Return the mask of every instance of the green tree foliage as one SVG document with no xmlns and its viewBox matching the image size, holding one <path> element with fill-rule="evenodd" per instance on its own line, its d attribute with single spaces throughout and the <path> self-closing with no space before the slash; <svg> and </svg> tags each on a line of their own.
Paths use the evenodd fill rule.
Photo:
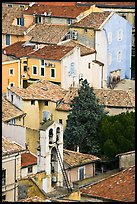
<svg viewBox="0 0 137 204">
<path fill-rule="evenodd" d="M 79 90 L 78 91 L 78 96 L 74 98 L 71 102 L 71 111 L 68 117 L 66 128 L 64 132 L 64 147 L 69 149 L 74 150 L 74 148 L 77 144 L 80 148 L 80 151 L 84 153 L 94 153 L 98 151 L 98 143 L 97 132 L 99 123 L 105 115 L 104 108 L 104 107 L 98 104 L 96 97 L 93 91 L 93 88 L 89 86 L 89 83 L 85 80 L 84 80 Z"/>
<path fill-rule="evenodd" d="M 127 113 L 122 113 L 118 115 L 112 116 L 106 116 L 102 121 L 100 124 L 99 128 L 98 135 L 100 146 L 100 155 L 103 155 L 110 159 L 116 156 L 116 154 L 134 150 L 135 148 L 135 113 L 133 112 L 125 112 Z"/>
</svg>

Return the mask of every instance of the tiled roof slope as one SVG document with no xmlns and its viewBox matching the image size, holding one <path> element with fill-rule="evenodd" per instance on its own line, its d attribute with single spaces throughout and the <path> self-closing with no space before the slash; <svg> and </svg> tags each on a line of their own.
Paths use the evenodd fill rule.
<svg viewBox="0 0 137 204">
<path fill-rule="evenodd" d="M 98 196 L 103 198 L 110 199 L 117 201 L 126 202 L 135 202 L 135 166 L 129 168 L 119 172 L 98 182 L 94 184 L 88 186 L 81 189 L 81 193 L 86 194 L 93 196 Z"/>
<path fill-rule="evenodd" d="M 91 48 L 77 41 L 73 40 L 65 40 L 67 41 L 62 41 L 61 44 L 67 46 L 74 46 L 72 47 L 79 46 L 80 48 L 81 56 L 86 56 L 84 55 L 92 54 L 96 52 L 94 48 Z"/>
<path fill-rule="evenodd" d="M 25 89 L 21 88 L 13 87 L 10 88 L 10 90 L 19 96 L 24 100 L 46 100 L 57 101 L 64 97 L 66 90 L 65 90 L 58 85 L 55 84 L 45 80 L 40 80 L 35 82 Z"/>
<path fill-rule="evenodd" d="M 124 90 L 106 89 L 95 89 L 93 90 L 95 94 L 99 104 L 106 104 L 107 101 L 107 107 L 127 107 L 131 108 L 132 106 L 134 109 L 135 105 L 135 92 L 131 90 L 126 91 Z M 76 96 L 77 96 L 77 89 L 75 88 L 71 88 L 66 94 L 61 104 L 58 105 L 57 109 L 60 110 L 64 110 L 69 111 L 70 109 L 70 103 L 72 99 Z"/>
<path fill-rule="evenodd" d="M 126 7 L 130 8 L 134 8 L 133 7 L 135 8 L 135 1 L 134 2 L 128 1 L 122 2 L 124 1 L 117 2 L 119 1 L 112 2 L 106 1 L 108 2 L 91 2 L 87 1 L 89 2 L 80 2 L 81 5 L 85 4 L 89 5 L 93 5 L 100 6 L 104 8 L 106 7 L 106 6 L 111 8 L 112 7 L 113 8 L 115 7 L 120 8 L 118 7 L 122 8 L 120 7 L 124 8 L 128 8 Z M 79 5 L 79 2 L 78 3 Z"/>
<path fill-rule="evenodd" d="M 30 30 L 32 31 L 28 32 L 29 37 L 30 35 L 31 37 L 31 42 L 45 43 L 48 44 L 55 44 L 59 43 L 64 36 L 68 33 L 69 29 L 70 28 L 66 25 L 61 25 L 55 24 L 57 25 L 44 23 L 43 24 L 39 24 L 35 25 L 35 27 Z"/>
<path fill-rule="evenodd" d="M 33 196 L 19 200 L 19 202 L 45 202 L 45 199 L 43 199 L 37 196 Z"/>
<path fill-rule="evenodd" d="M 70 18 L 75 18 L 83 12 L 89 9 L 91 7 L 87 6 L 62 6 L 41 5 L 34 4 L 34 5 L 30 7 L 26 10 L 25 10 L 24 14 L 35 14 L 33 13 L 40 15 L 40 14 L 44 14 L 44 12 L 49 13 L 51 13 L 52 18 L 53 17 Z"/>
<path fill-rule="evenodd" d="M 26 42 L 24 41 L 18 41 L 20 42 L 15 42 L 15 43 L 10 45 L 7 47 L 3 48 L 3 54 L 6 50 L 6 55 L 10 55 L 15 57 L 18 58 L 24 57 L 31 52 L 34 52 L 33 47 L 34 46 L 27 46 L 23 47 L 23 44 Z"/>
<path fill-rule="evenodd" d="M 19 152 L 24 151 L 24 148 L 23 147 L 19 145 L 14 142 L 12 142 L 6 138 L 2 136 L 2 156 L 7 156 L 5 155 L 13 154 Z"/>
<path fill-rule="evenodd" d="M 37 50 L 33 50 L 34 46 L 23 46 L 24 42 L 24 41 L 22 42 L 17 42 L 13 44 L 8 46 L 8 47 L 3 48 L 3 53 L 6 52 L 6 55 L 10 55 L 15 57 L 17 58 L 26 57 L 32 57 L 41 59 L 58 60 L 62 60 L 60 59 L 64 56 L 74 48 L 70 46 L 70 47 L 62 45 L 47 45 L 42 48 L 41 48 Z"/>
<path fill-rule="evenodd" d="M 34 155 L 28 151 L 29 152 L 26 152 L 22 153 L 21 158 L 21 165 L 22 169 L 24 167 L 30 166 L 28 165 L 33 165 L 37 164 L 37 156 Z"/>
<path fill-rule="evenodd" d="M 61 60 L 62 58 L 63 57 L 72 50 L 73 50 L 73 47 L 69 47 L 58 45 L 48 45 L 50 46 L 46 46 L 31 54 L 28 54 L 29 57 L 39 58 L 43 59 L 54 60 Z"/>
<path fill-rule="evenodd" d="M 87 163 L 95 162 L 96 161 L 101 159 L 95 156 L 90 154 L 86 154 L 82 153 L 69 150 L 65 149 L 63 149 L 63 160 L 69 167 L 73 167 L 83 165 Z"/>
<path fill-rule="evenodd" d="M 24 32 L 27 28 L 23 26 L 20 26 L 12 25 L 15 18 L 19 18 L 23 17 L 24 8 L 20 8 L 19 6 L 18 8 L 12 7 L 2 6 L 2 33 L 5 34 L 20 35 L 24 35 Z"/>
<path fill-rule="evenodd" d="M 20 117 L 24 115 L 26 114 L 21 110 L 15 106 L 10 102 L 6 99 L 4 98 L 6 97 L 2 97 L 2 121 L 5 122 L 14 118 Z"/>
<path fill-rule="evenodd" d="M 71 27 L 75 27 L 88 28 L 95 29 L 99 29 L 99 28 L 102 24 L 109 16 L 112 13 L 108 11 L 103 11 L 105 12 L 93 12 L 89 14 L 89 15 L 82 19 L 78 22 L 73 23 L 71 26 Z"/>
</svg>

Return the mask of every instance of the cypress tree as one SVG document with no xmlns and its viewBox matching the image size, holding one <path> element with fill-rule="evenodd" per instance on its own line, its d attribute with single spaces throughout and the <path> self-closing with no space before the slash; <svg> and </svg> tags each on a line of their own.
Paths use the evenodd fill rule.
<svg viewBox="0 0 137 204">
<path fill-rule="evenodd" d="M 75 146 L 79 146 L 80 150 L 80 152 L 93 154 L 97 152 L 98 152 L 98 139 L 96 135 L 99 123 L 105 115 L 104 108 L 102 105 L 99 105 L 94 92 L 93 91 L 93 87 L 90 87 L 89 84 L 86 79 L 82 82 L 81 86 L 78 90 L 78 96 L 74 97 L 71 102 L 70 107 L 71 107 L 71 111 L 68 117 L 66 128 L 64 132 L 64 147 L 73 150 Z"/>
</svg>

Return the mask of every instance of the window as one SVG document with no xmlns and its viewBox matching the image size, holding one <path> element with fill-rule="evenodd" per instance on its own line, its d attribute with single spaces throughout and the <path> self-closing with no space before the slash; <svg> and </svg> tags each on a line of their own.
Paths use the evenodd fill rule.
<svg viewBox="0 0 137 204">
<path fill-rule="evenodd" d="M 2 195 L 2 202 L 6 200 L 6 195 Z"/>
<path fill-rule="evenodd" d="M 32 73 L 33 75 L 37 75 L 37 68 L 38 67 L 34 66 L 32 68 Z"/>
<path fill-rule="evenodd" d="M 27 71 L 27 66 L 24 66 L 24 72 Z"/>
<path fill-rule="evenodd" d="M 79 169 L 78 167 L 78 180 L 83 180 L 84 179 L 85 169 L 84 167 L 80 167 Z"/>
<path fill-rule="evenodd" d="M 41 76 L 45 76 L 45 68 L 43 67 L 41 67 L 41 74 L 40 72 Z"/>
<path fill-rule="evenodd" d="M 9 85 L 10 88 L 14 86 L 14 82 L 10 82 Z"/>
<path fill-rule="evenodd" d="M 48 101 L 45 101 L 45 106 L 48 106 Z"/>
<path fill-rule="evenodd" d="M 44 60 L 41 60 L 41 65 L 44 65 Z"/>
<path fill-rule="evenodd" d="M 31 166 L 29 167 L 28 168 L 28 173 L 32 173 L 32 166 Z"/>
<path fill-rule="evenodd" d="M 14 74 L 14 68 L 10 68 L 9 71 L 9 75 L 13 76 Z"/>
<path fill-rule="evenodd" d="M 15 117 L 12 121 L 12 124 L 16 124 L 16 120 Z"/>
<path fill-rule="evenodd" d="M 112 61 L 112 54 L 110 52 L 108 55 L 108 65 L 111 65 Z"/>
<path fill-rule="evenodd" d="M 51 78 L 55 78 L 55 69 L 50 69 L 50 76 Z"/>
<path fill-rule="evenodd" d="M 117 40 L 120 41 L 122 40 L 123 36 L 123 30 L 121 28 L 119 31 L 118 29 L 117 36 Z"/>
<path fill-rule="evenodd" d="M 36 17 L 35 19 L 35 23 L 41 23 L 41 17 Z"/>
<path fill-rule="evenodd" d="M 6 170 L 2 170 L 2 186 L 6 185 Z"/>
<path fill-rule="evenodd" d="M 10 45 L 10 35 L 8 34 L 6 34 L 6 45 Z"/>
<path fill-rule="evenodd" d="M 72 24 L 72 19 L 67 19 L 67 21 L 68 25 Z"/>
<path fill-rule="evenodd" d="M 122 16 L 125 20 L 126 19 L 126 15 L 124 14 L 122 14 Z"/>
<path fill-rule="evenodd" d="M 88 69 L 92 68 L 91 67 L 91 63 L 88 63 Z"/>
<path fill-rule="evenodd" d="M 8 4 L 8 7 L 13 7 L 13 5 L 12 4 Z"/>
<path fill-rule="evenodd" d="M 24 26 L 24 18 L 17 18 L 17 25 Z"/>
<path fill-rule="evenodd" d="M 117 61 L 120 62 L 122 61 L 122 51 L 119 50 L 117 53 Z"/>
<path fill-rule="evenodd" d="M 24 8 L 24 5 L 20 5 L 20 8 Z"/>
<path fill-rule="evenodd" d="M 85 27 L 84 32 L 87 32 L 87 29 Z"/>
<path fill-rule="evenodd" d="M 13 95 L 11 95 L 11 102 L 13 102 Z"/>
<path fill-rule="evenodd" d="M 35 100 L 31 100 L 31 105 L 35 105 Z"/>
<path fill-rule="evenodd" d="M 27 60 L 23 61 L 23 63 L 27 64 L 27 61 L 25 61 Z"/>
<path fill-rule="evenodd" d="M 108 43 L 111 44 L 112 40 L 112 33 L 110 31 L 108 34 Z"/>
<path fill-rule="evenodd" d="M 62 119 L 59 119 L 59 123 L 62 124 Z"/>
</svg>

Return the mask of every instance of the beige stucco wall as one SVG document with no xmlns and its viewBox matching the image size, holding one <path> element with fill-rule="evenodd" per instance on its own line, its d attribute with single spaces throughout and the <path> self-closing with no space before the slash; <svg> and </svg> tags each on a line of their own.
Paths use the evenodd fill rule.
<svg viewBox="0 0 137 204">
<path fill-rule="evenodd" d="M 18 200 L 18 188 L 15 188 L 17 186 L 17 183 L 15 183 L 16 178 L 17 180 L 20 179 L 21 171 L 20 173 L 21 163 L 21 155 L 18 155 L 18 157 L 16 153 L 16 157 L 13 155 L 10 156 L 6 158 L 7 157 L 3 157 L 2 160 L 2 169 L 6 169 L 6 184 L 5 188 L 3 185 L 2 191 L 2 195 L 6 195 L 6 201 L 11 201 L 13 202 Z M 14 187 L 15 189 L 14 191 Z"/>
<path fill-rule="evenodd" d="M 78 177 L 78 172 L 80 167 L 75 167 L 76 168 L 68 169 L 66 170 L 69 180 L 72 186 L 72 183 L 79 180 Z M 95 171 L 95 167 L 94 164 L 87 164 L 82 166 L 80 166 L 85 168 L 85 178 L 88 178 L 94 176 Z"/>
<path fill-rule="evenodd" d="M 37 165 L 33 165 L 32 168 L 32 173 L 28 173 L 28 167 L 21 168 L 21 178 L 22 178 L 34 175 L 37 173 Z"/>
<path fill-rule="evenodd" d="M 24 121 L 24 126 L 27 127 L 37 130 L 38 130 L 40 121 L 39 120 L 39 108 L 38 101 L 35 100 L 35 105 L 31 105 L 31 100 L 27 101 L 23 101 L 22 106 L 22 110 L 26 113 L 27 113 L 25 118 Z"/>
<path fill-rule="evenodd" d="M 123 169 L 128 168 L 131 166 L 135 165 L 135 152 L 133 153 L 127 154 L 119 156 L 119 168 L 121 169 L 125 168 Z"/>
<path fill-rule="evenodd" d="M 78 41 L 79 41 L 84 44 L 92 48 L 94 48 L 94 37 L 95 39 L 94 30 L 92 29 L 87 29 L 87 33 L 84 29 L 85 28 L 79 28 L 73 27 L 71 28 L 70 29 L 70 30 L 74 30 L 78 32 Z"/>
<path fill-rule="evenodd" d="M 26 142 L 28 145 L 29 150 L 36 155 L 37 154 L 37 150 L 39 137 L 39 131 L 34 129 L 26 128 Z"/>
</svg>

